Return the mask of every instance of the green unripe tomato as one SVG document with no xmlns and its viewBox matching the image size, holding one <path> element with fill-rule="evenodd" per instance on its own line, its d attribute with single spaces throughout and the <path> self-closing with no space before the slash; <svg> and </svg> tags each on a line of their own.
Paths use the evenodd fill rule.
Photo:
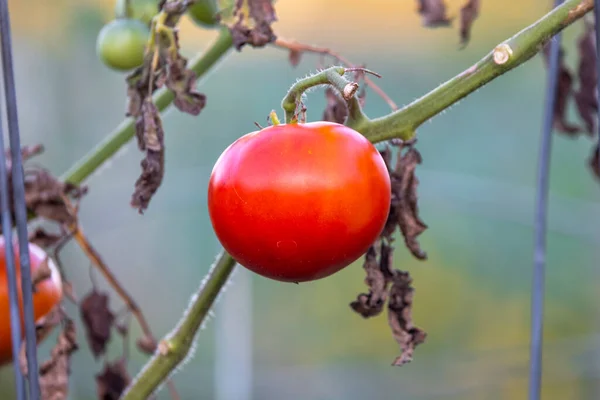
<svg viewBox="0 0 600 400">
<path fill-rule="evenodd" d="M 116 19 L 105 25 L 98 34 L 96 47 L 97 55 L 104 64 L 111 68 L 116 70 L 127 71 L 138 67 L 143 64 L 146 44 L 150 34 L 150 30 L 148 26 L 138 20 L 122 18 L 124 19 Z"/>
<path fill-rule="evenodd" d="M 198 0 L 188 9 L 188 13 L 197 24 L 207 27 L 213 27 L 217 25 L 217 20 L 216 15 L 218 11 L 216 0 Z"/>
<path fill-rule="evenodd" d="M 158 12 L 158 6 L 159 0 L 116 0 L 115 9 L 115 15 L 118 17 L 135 19 L 140 21 L 147 25 L 150 25 L 151 20 Z"/>
</svg>

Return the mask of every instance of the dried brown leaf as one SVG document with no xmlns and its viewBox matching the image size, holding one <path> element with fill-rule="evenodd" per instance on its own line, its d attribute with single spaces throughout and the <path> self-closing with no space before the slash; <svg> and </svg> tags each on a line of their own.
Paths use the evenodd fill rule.
<svg viewBox="0 0 600 400">
<path fill-rule="evenodd" d="M 342 124 L 344 123 L 348 115 L 348 108 L 346 103 L 336 91 L 330 87 L 327 87 L 325 91 L 326 103 L 326 107 L 323 114 L 323 120 L 325 121 L 336 122 Z"/>
<path fill-rule="evenodd" d="M 386 302 L 390 280 L 393 275 L 391 267 L 392 248 L 383 241 L 379 244 L 375 244 L 370 247 L 365 256 L 365 261 L 363 267 L 366 272 L 365 284 L 369 287 L 369 293 L 362 293 L 357 296 L 357 300 L 353 301 L 350 305 L 353 310 L 365 318 L 372 317 L 380 314 Z M 377 246 L 380 249 L 378 258 L 377 250 Z"/>
<path fill-rule="evenodd" d="M 476 18 L 478 17 L 480 8 L 480 0 L 467 0 L 467 1 L 460 11 L 460 41 L 463 46 L 467 44 L 470 39 L 470 34 L 472 26 Z"/>
<path fill-rule="evenodd" d="M 51 352 L 51 359 L 41 364 L 39 368 L 41 399 L 46 400 L 65 400 L 69 398 L 68 394 L 70 369 L 70 358 L 73 353 L 78 350 L 78 345 L 76 341 L 76 328 L 73 320 L 67 319 L 64 324 L 63 330 L 59 335 L 56 344 Z"/>
<path fill-rule="evenodd" d="M 273 0 L 236 0 L 233 11 L 230 16 L 222 14 L 222 21 L 230 30 L 232 35 L 235 48 L 239 51 L 244 45 L 248 44 L 254 47 L 262 47 L 276 40 L 276 36 L 273 31 L 271 25 L 277 18 L 273 4 Z"/>
<path fill-rule="evenodd" d="M 65 203 L 65 197 L 71 197 L 75 199 L 79 199 L 88 192 L 86 187 L 82 187 L 66 182 L 61 182 L 45 169 L 41 168 L 30 168 L 25 171 L 25 202 L 28 210 L 30 210 L 37 216 L 62 224 L 70 225 L 75 222 L 76 217 Z"/>
<path fill-rule="evenodd" d="M 59 305 L 57 305 L 46 315 L 36 321 L 35 325 L 36 341 L 38 344 L 52 332 L 56 326 L 57 326 L 62 322 L 65 315 L 63 308 Z M 26 342 L 23 341 L 20 348 L 19 359 L 19 365 L 21 370 L 24 375 L 28 375 L 28 370 L 26 354 Z"/>
<path fill-rule="evenodd" d="M 25 202 L 28 213 L 43 218 L 60 223 L 67 223 L 72 220 L 72 216 L 69 212 L 64 202 L 64 197 L 71 197 L 75 199 L 81 198 L 87 191 L 86 187 L 81 187 L 68 183 L 61 182 L 51 174 L 48 170 L 38 167 L 24 169 Z M 7 175 L 11 213 L 14 220 L 12 179 L 12 162 L 8 156 L 6 164 L 8 177 Z M 40 145 L 22 147 L 21 152 L 24 161 L 40 153 L 44 148 Z"/>
<path fill-rule="evenodd" d="M 448 18 L 447 14 L 446 5 L 443 0 L 417 0 L 418 4 L 418 12 L 421 16 L 423 26 L 432 28 L 436 27 L 449 26 L 452 22 L 452 18 Z"/>
<path fill-rule="evenodd" d="M 107 294 L 92 290 L 89 294 L 82 299 L 80 306 L 80 312 L 86 332 L 87 341 L 92 353 L 96 358 L 105 353 L 107 344 L 110 340 L 111 332 L 115 317 L 109 308 L 109 298 Z"/>
<path fill-rule="evenodd" d="M 411 285 L 412 279 L 408 272 L 396 271 L 394 276 L 392 285 L 389 292 L 388 311 L 388 322 L 392 330 L 393 336 L 401 348 L 401 355 L 396 358 L 392 365 L 397 366 L 404 365 L 412 360 L 415 347 L 425 341 L 427 334 L 422 330 L 414 326 L 412 319 L 412 309 L 414 290 Z"/>
<path fill-rule="evenodd" d="M 564 52 L 561 47 L 559 55 L 559 72 L 554 111 L 554 128 L 559 132 L 564 133 L 570 136 L 573 136 L 581 132 L 581 128 L 577 125 L 570 123 L 567 119 L 567 108 L 569 99 L 574 95 L 573 78 L 572 74 L 564 63 Z M 543 54 L 547 65 L 548 67 L 550 46 L 546 45 L 543 50 Z"/>
<path fill-rule="evenodd" d="M 398 153 L 398 157 L 395 169 L 391 174 L 392 192 L 392 205 L 393 209 L 389 214 L 397 217 L 397 221 L 407 247 L 416 258 L 423 260 L 427 258 L 427 254 L 421 248 L 416 238 L 427 229 L 427 225 L 419 218 L 417 189 L 419 181 L 415 174 L 415 170 L 418 164 L 422 163 L 422 158 L 419 152 L 415 148 L 411 146 L 404 155 Z"/>
<path fill-rule="evenodd" d="M 138 117 L 136 125 L 136 134 L 138 141 L 138 145 L 141 150 L 146 152 L 146 156 L 141 162 L 142 173 L 135 184 L 135 190 L 132 196 L 131 205 L 136 208 L 141 214 L 148 207 L 152 197 L 161 185 L 164 174 L 164 133 L 158 109 L 150 100 L 146 100 L 142 108 L 142 115 Z"/>
<path fill-rule="evenodd" d="M 578 113 L 585 123 L 586 131 L 589 136 L 594 136 L 596 131 L 597 116 L 598 108 L 598 101 L 596 91 L 597 74 L 596 63 L 595 32 L 595 27 L 593 23 L 586 21 L 585 25 L 585 29 L 578 40 L 579 63 L 578 68 L 578 89 L 574 95 Z"/>
<path fill-rule="evenodd" d="M 104 368 L 101 374 L 96 375 L 97 393 L 99 399 L 104 400 L 118 400 L 125 389 L 131 380 L 126 368 L 126 359 L 121 359 L 113 363 L 105 363 Z"/>
</svg>

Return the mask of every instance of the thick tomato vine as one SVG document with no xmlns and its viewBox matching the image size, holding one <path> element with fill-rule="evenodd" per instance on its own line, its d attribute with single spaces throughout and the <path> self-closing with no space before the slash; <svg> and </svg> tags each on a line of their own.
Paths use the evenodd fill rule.
<svg viewBox="0 0 600 400">
<path fill-rule="evenodd" d="M 8 282 L 7 277 L 5 249 L 6 250 L 4 237 L 0 236 L 0 365 L 6 364 L 12 360 L 11 333 L 9 307 Z M 36 321 L 47 315 L 56 305 L 60 303 L 63 294 L 61 277 L 58 269 L 51 259 L 47 260 L 51 275 L 49 278 L 45 279 L 37 284 L 33 296 L 34 317 Z M 30 261 L 30 269 L 33 276 L 36 270 L 42 266 L 46 259 L 46 253 L 37 245 L 29 243 Z M 22 314 L 22 306 L 21 278 L 18 247 L 14 245 L 17 270 L 17 283 L 19 291 L 18 293 Z M 22 337 L 24 337 L 23 326 L 24 328 L 23 316 L 21 313 Z"/>
<path fill-rule="evenodd" d="M 214 230 L 220 242 L 237 262 L 256 273 L 275 280 L 291 282 L 309 281 L 326 277 L 340 270 L 359 258 L 377 238 L 383 229 L 389 213 L 391 192 L 389 174 L 385 164 L 377 149 L 361 134 L 346 126 L 327 122 L 275 125 L 247 134 L 234 142 L 219 157 L 211 174 L 208 191 L 208 208 Z"/>
</svg>

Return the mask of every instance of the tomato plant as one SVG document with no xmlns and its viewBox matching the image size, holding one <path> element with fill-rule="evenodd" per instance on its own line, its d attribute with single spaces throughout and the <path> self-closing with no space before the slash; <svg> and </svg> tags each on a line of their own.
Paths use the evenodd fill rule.
<svg viewBox="0 0 600 400">
<path fill-rule="evenodd" d="M 9 302 L 6 258 L 4 237 L 0 237 L 0 355 L 0 365 L 10 362 L 12 358 L 11 335 L 9 308 Z M 61 277 L 58 269 L 51 259 L 48 258 L 47 263 L 51 273 L 50 277 L 36 284 L 33 296 L 34 319 L 37 321 L 49 313 L 56 305 L 60 303 L 63 294 Z M 29 243 L 30 263 L 30 268 L 32 275 L 42 266 L 45 261 L 47 256 L 43 249 L 33 243 Z M 20 282 L 21 275 L 20 271 L 18 245 L 14 245 L 14 252 L 17 271 L 17 280 L 19 300 L 22 314 L 22 296 Z M 22 337 L 24 337 L 24 328 L 23 315 L 21 315 Z"/>
<path fill-rule="evenodd" d="M 149 27 L 140 21 L 134 19 L 118 18 L 105 25 L 98 34 L 96 48 L 98 56 L 105 64 L 112 69 L 126 71 L 141 66 L 144 59 L 146 44 L 150 34 Z"/>
<path fill-rule="evenodd" d="M 188 10 L 189 15 L 191 16 L 194 21 L 200 25 L 207 27 L 212 27 L 216 25 L 218 21 L 217 20 L 216 15 L 218 11 L 217 6 L 215 0 L 197 0 Z"/>
<path fill-rule="evenodd" d="M 117 0 L 115 4 L 115 14 L 118 16 L 125 17 L 141 21 L 148 26 L 152 19 L 158 12 L 158 0 Z"/>
<path fill-rule="evenodd" d="M 209 214 L 216 234 L 221 243 L 237 262 L 258 274 L 280 281 L 298 282 L 320 279 L 339 271 L 363 255 L 382 231 L 389 213 L 391 194 L 389 172 L 377 149 L 361 134 L 343 125 L 327 122 L 275 125 L 243 136 L 228 147 L 217 160 L 209 180 L 208 199 Z"/>
</svg>

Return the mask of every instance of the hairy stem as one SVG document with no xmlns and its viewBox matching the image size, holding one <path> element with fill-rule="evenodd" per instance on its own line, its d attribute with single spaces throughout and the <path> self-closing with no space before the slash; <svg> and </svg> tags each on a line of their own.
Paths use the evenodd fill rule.
<svg viewBox="0 0 600 400">
<path fill-rule="evenodd" d="M 142 370 L 125 391 L 121 400 L 146 400 L 185 358 L 192 346 L 195 337 L 198 331 L 219 293 L 237 264 L 230 255 L 223 251 L 218 257 L 205 280 L 200 286 L 188 309 L 176 328 L 164 339 L 159 343 L 157 351 Z"/>
<path fill-rule="evenodd" d="M 132 139 L 135 133 L 135 120 L 132 118 L 125 118 L 119 126 L 100 143 L 65 173 L 61 178 L 63 181 L 78 184 L 82 182 L 98 168 L 115 154 L 118 150 Z M 232 39 L 228 28 L 222 28 L 215 42 L 203 53 L 189 62 L 189 68 L 195 72 L 198 77 L 202 76 L 222 58 L 232 47 Z M 173 92 L 166 88 L 163 88 L 154 93 L 153 100 L 157 108 L 161 111 L 165 110 L 174 100 Z"/>
<path fill-rule="evenodd" d="M 358 87 L 356 83 L 347 80 L 342 76 L 346 73 L 346 68 L 337 66 L 339 67 L 331 67 L 297 82 L 291 87 L 282 101 L 281 105 L 284 111 L 286 124 L 297 119 L 297 111 L 301 101 L 303 93 L 310 88 L 321 85 L 333 85 L 348 103 L 349 111 L 349 120 L 359 123 L 366 119 L 362 111 L 354 94 Z"/>
<path fill-rule="evenodd" d="M 460 74 L 418 99 L 399 110 L 380 118 L 355 122 L 351 121 L 348 125 L 359 131 L 374 143 L 396 138 L 408 140 L 414 136 L 417 127 L 497 77 L 515 68 L 530 59 L 540 51 L 550 38 L 593 9 L 594 0 L 567 0 L 533 24 L 497 46 L 488 54 L 478 62 Z"/>
</svg>

